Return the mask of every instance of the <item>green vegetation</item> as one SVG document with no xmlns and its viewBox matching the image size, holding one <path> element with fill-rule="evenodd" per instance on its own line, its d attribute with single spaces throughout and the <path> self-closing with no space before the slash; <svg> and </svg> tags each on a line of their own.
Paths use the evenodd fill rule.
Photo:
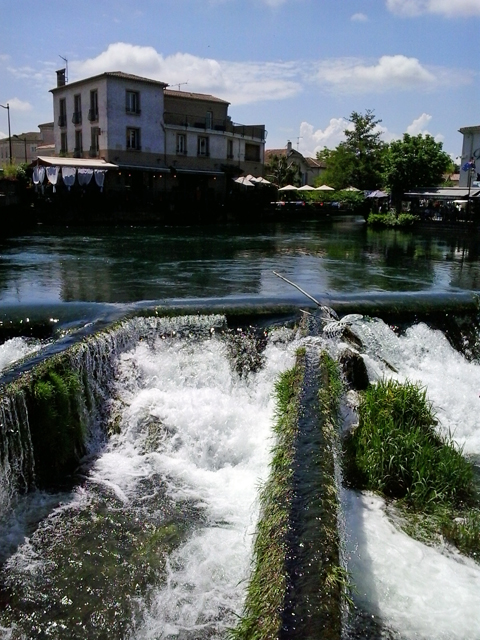
<svg viewBox="0 0 480 640">
<path fill-rule="evenodd" d="M 397 216 L 392 211 L 387 213 L 370 213 L 367 220 L 367 225 L 378 227 L 412 227 L 419 219 L 419 217 L 408 213 L 401 213 Z"/>
<path fill-rule="evenodd" d="M 230 630 L 230 639 L 235 640 L 275 640 L 280 633 L 283 607 L 287 583 L 285 567 L 286 544 L 292 495 L 292 486 L 294 451 L 294 443 L 297 430 L 297 420 L 299 405 L 298 396 L 303 376 L 303 369 L 298 363 L 294 368 L 282 374 L 275 386 L 276 398 L 276 422 L 274 428 L 277 442 L 274 446 L 269 478 L 260 492 L 260 518 L 253 548 L 254 564 L 253 573 L 248 584 L 244 612 L 237 626 Z"/>
<path fill-rule="evenodd" d="M 27 395 L 27 403 L 30 420 L 31 437 L 34 449 L 37 479 L 47 482 L 61 478 L 66 469 L 70 469 L 83 453 L 86 427 L 82 408 L 80 376 L 76 372 L 57 361 L 39 377 L 34 380 Z"/>
<path fill-rule="evenodd" d="M 350 125 L 344 130 L 345 141 L 340 143 L 334 150 L 325 148 L 317 154 L 317 159 L 326 164 L 326 169 L 322 174 L 321 178 L 323 182 L 339 190 L 352 186 L 362 190 L 374 190 L 382 187 L 383 158 L 386 145 L 381 140 L 381 131 L 377 126 L 382 122 L 376 118 L 373 110 L 366 110 L 364 115 L 353 110 L 348 120 Z"/>
<path fill-rule="evenodd" d="M 434 138 L 428 134 L 424 135 L 411 136 L 405 133 L 402 140 L 392 141 L 388 146 L 384 161 L 384 184 L 391 192 L 392 200 L 395 204 L 397 211 L 400 211 L 401 203 L 404 192 L 421 188 L 437 186 L 443 183 L 443 177 L 451 165 L 451 160 L 447 153 L 443 151 L 441 142 L 436 142 Z"/>
<path fill-rule="evenodd" d="M 404 520 L 403 527 L 410 535 L 425 541 L 440 540 L 440 535 L 456 546 L 462 552 L 480 559 L 480 502 L 474 479 L 473 467 L 465 458 L 451 438 L 438 435 L 435 426 L 437 422 L 432 407 L 426 398 L 426 392 L 411 382 L 400 383 L 392 380 L 384 380 L 368 388 L 361 399 L 358 426 L 344 441 L 344 470 L 347 484 L 355 488 L 376 491 L 393 500 L 400 509 Z"/>
<path fill-rule="evenodd" d="M 269 180 L 279 187 L 282 187 L 288 184 L 292 184 L 296 186 L 300 186 L 301 182 L 300 170 L 297 164 L 293 163 L 289 163 L 286 156 L 281 156 L 274 154 L 270 159 L 269 163 L 265 164 L 265 174 L 268 180 Z"/>
</svg>

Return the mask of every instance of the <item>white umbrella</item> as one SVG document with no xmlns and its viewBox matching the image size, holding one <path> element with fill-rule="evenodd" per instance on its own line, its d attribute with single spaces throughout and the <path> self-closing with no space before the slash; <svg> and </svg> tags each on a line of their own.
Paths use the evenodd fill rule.
<svg viewBox="0 0 480 640">
<path fill-rule="evenodd" d="M 249 177 L 244 176 L 234 179 L 234 180 L 237 184 L 241 184 L 241 185 L 249 187 L 253 187 L 255 186 L 254 183 L 249 180 L 248 178 Z"/>
<path fill-rule="evenodd" d="M 262 177 L 259 177 L 255 179 L 256 182 L 260 184 L 272 184 L 271 182 Z"/>
<path fill-rule="evenodd" d="M 360 192 L 360 190 L 352 186 L 350 186 L 342 190 L 345 190 L 343 191 L 356 192 Z"/>
<path fill-rule="evenodd" d="M 287 184 L 289 185 L 287 185 L 283 187 L 278 189 L 278 191 L 296 191 L 297 189 L 298 188 L 293 185 Z"/>
<path fill-rule="evenodd" d="M 316 188 L 316 190 L 321 191 L 334 191 L 335 189 L 329 186 L 324 184 L 319 187 Z"/>
<path fill-rule="evenodd" d="M 316 190 L 315 188 L 307 184 L 300 187 L 296 190 L 299 191 L 311 191 Z"/>
</svg>

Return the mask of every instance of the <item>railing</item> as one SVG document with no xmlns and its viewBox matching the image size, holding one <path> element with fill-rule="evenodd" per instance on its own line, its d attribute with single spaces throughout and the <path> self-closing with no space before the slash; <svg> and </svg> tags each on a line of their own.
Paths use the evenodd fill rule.
<svg viewBox="0 0 480 640">
<path fill-rule="evenodd" d="M 76 125 L 81 124 L 82 122 L 82 112 L 80 111 L 74 111 L 72 115 L 72 123 Z"/>
<path fill-rule="evenodd" d="M 60 114 L 58 117 L 58 126 L 61 127 L 65 127 L 66 125 L 66 114 Z"/>
<path fill-rule="evenodd" d="M 266 131 L 264 125 L 245 125 L 234 123 L 227 117 L 226 119 L 213 119 L 209 116 L 200 116 L 189 114 L 182 114 L 174 112 L 164 112 L 164 121 L 166 125 L 170 125 L 200 129 L 207 131 L 213 131 L 224 132 L 251 138 L 263 141 L 266 139 Z"/>
<path fill-rule="evenodd" d="M 91 109 L 89 109 L 88 115 L 88 119 L 91 123 L 92 122 L 98 121 L 98 111 Z"/>
</svg>

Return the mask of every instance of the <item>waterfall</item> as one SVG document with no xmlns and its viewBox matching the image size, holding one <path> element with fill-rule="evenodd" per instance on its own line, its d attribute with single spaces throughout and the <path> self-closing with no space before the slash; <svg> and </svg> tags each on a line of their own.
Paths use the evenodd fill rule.
<svg viewBox="0 0 480 640">
<path fill-rule="evenodd" d="M 477 423 L 480 387 L 480 366 L 476 360 L 475 337 L 471 332 L 463 354 L 454 348 L 446 333 L 420 322 L 400 330 L 380 320 L 354 315 L 327 324 L 319 335 L 306 336 L 280 323 L 257 335 L 228 329 L 225 316 L 131 317 L 66 349 L 3 387 L 0 415 L 2 435 L 0 454 L 3 509 L 0 584 L 0 628 L 5 637 L 101 638 L 106 636 L 134 640 L 223 640 L 241 611 L 251 565 L 252 541 L 258 517 L 258 488 L 268 475 L 274 413 L 273 390 L 279 375 L 293 365 L 299 347 L 322 349 L 338 360 L 347 347 L 362 356 L 371 382 L 386 377 L 420 382 L 437 411 L 438 430 L 450 433 L 473 461 L 480 459 L 480 430 Z M 344 630 L 344 640 L 357 637 L 433 640 L 470 640 L 479 636 L 480 565 L 446 546 L 426 545 L 405 535 L 383 498 L 343 488 L 341 534 L 344 539 L 343 557 L 355 587 L 353 614 Z M 84 426 L 81 452 L 77 446 L 69 480 L 52 487 L 39 484 L 46 463 L 38 460 L 38 417 L 32 411 L 31 385 L 54 369 L 68 365 L 80 383 L 72 410 Z M 342 415 L 345 428 L 355 421 L 357 392 L 347 392 Z"/>
</svg>

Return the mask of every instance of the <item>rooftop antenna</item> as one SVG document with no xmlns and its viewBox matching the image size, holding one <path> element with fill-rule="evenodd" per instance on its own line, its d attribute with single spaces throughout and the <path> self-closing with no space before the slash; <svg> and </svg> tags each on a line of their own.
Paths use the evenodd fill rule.
<svg viewBox="0 0 480 640">
<path fill-rule="evenodd" d="M 300 136 L 298 137 L 297 138 L 297 150 L 298 152 L 299 143 L 300 139 L 302 139 L 304 138 Z"/>
<path fill-rule="evenodd" d="M 65 65 L 65 82 L 68 83 L 68 60 L 62 56 L 60 54 L 59 56 L 63 61 L 64 59 Z"/>
<path fill-rule="evenodd" d="M 177 83 L 172 84 L 167 86 L 177 87 L 179 91 L 182 85 L 186 85 L 188 84 L 188 80 L 187 82 Z"/>
</svg>

